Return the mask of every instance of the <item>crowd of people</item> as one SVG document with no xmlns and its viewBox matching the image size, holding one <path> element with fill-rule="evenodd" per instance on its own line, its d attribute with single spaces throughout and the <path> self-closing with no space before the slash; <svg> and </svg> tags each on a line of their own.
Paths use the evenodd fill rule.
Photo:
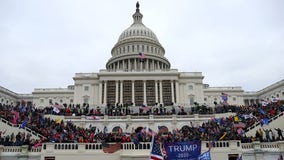
<svg viewBox="0 0 284 160">
<path fill-rule="evenodd" d="M 217 106 L 212 109 L 204 108 L 204 106 L 197 106 L 186 111 L 183 107 L 179 107 L 166 110 L 160 108 L 156 111 L 151 109 L 145 112 L 144 111 L 145 106 L 142 106 L 142 111 L 146 113 L 151 110 L 148 114 L 156 114 L 160 115 L 171 114 L 193 114 L 197 112 L 208 113 L 231 112 L 235 112 L 237 115 L 220 118 L 214 118 L 202 123 L 202 125 L 195 125 L 190 123 L 182 128 L 170 131 L 163 126 L 158 127 L 158 132 L 154 132 L 153 129 L 145 127 L 133 128 L 130 133 L 124 132 L 120 129 L 114 132 L 108 132 L 108 129 L 100 130 L 94 126 L 87 128 L 78 127 L 71 121 L 55 120 L 45 117 L 46 114 L 56 114 L 68 116 L 73 115 L 95 115 L 100 116 L 107 114 L 111 116 L 115 107 L 109 108 L 103 113 L 100 107 L 90 109 L 88 105 L 81 107 L 79 105 L 59 106 L 50 106 L 43 109 L 39 109 L 35 106 L 22 103 L 16 106 L 6 105 L 0 104 L 0 116 L 12 123 L 17 125 L 21 128 L 27 127 L 45 137 L 39 140 L 32 139 L 30 134 L 25 135 L 23 132 L 7 135 L 4 131 L 0 131 L 1 145 L 24 145 L 35 146 L 43 142 L 68 143 L 89 143 L 112 142 L 133 142 L 137 144 L 141 142 L 150 142 L 153 135 L 157 136 L 161 142 L 167 141 L 174 142 L 179 141 L 200 140 L 209 141 L 232 140 L 240 140 L 245 143 L 249 143 L 255 141 L 270 141 L 284 140 L 281 128 L 276 128 L 270 129 L 264 128 L 257 130 L 255 136 L 246 136 L 245 133 L 249 127 L 257 123 L 263 125 L 268 125 L 268 120 L 284 110 L 282 102 L 278 103 L 270 103 L 264 106 L 259 104 L 248 106 Z M 131 114 L 130 108 L 122 109 L 117 113 L 124 114 Z"/>
</svg>

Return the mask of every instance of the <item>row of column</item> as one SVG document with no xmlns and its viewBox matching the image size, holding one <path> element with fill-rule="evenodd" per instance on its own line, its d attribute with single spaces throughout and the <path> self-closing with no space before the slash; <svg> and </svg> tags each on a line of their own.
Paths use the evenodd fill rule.
<svg viewBox="0 0 284 160">
<path fill-rule="evenodd" d="M 114 70 L 112 71 L 119 70 L 129 70 L 127 71 L 135 70 L 139 70 L 144 69 L 149 70 L 162 69 L 160 70 L 167 69 L 169 67 L 164 63 L 156 60 L 152 60 L 145 58 L 147 59 L 143 59 L 143 63 L 141 63 L 139 58 L 135 58 L 133 59 L 123 60 L 116 62 L 112 63 L 109 67 L 108 70 Z"/>
<path fill-rule="evenodd" d="M 107 81 L 101 81 L 99 84 L 99 91 L 100 89 L 99 98 L 100 100 L 98 101 L 102 102 L 103 106 L 107 104 Z M 123 81 L 116 81 L 115 93 L 115 103 L 118 103 L 123 104 Z M 163 104 L 163 92 L 162 81 L 159 81 L 155 80 L 155 101 L 160 103 L 161 104 Z M 179 103 L 179 83 L 176 81 L 174 85 L 174 81 L 171 81 L 171 95 L 173 103 Z M 144 80 L 143 83 L 143 104 L 146 105 L 147 105 L 146 85 L 146 80 Z M 132 102 L 134 106 L 135 104 L 135 82 L 133 79 L 131 84 L 132 96 Z M 159 84 L 159 93 L 158 90 L 158 82 Z M 158 97 L 160 97 L 160 102 L 159 102 Z M 119 84 L 120 86 L 120 93 L 119 91 Z M 102 89 L 103 84 L 104 84 L 104 88 Z M 175 94 L 173 93 L 176 93 L 176 97 L 175 99 Z M 117 98 L 121 97 L 120 98 L 120 99 Z M 174 87 L 175 84 L 175 89 Z M 160 94 L 159 96 L 157 95 Z M 103 101 L 102 99 L 103 96 Z"/>
</svg>

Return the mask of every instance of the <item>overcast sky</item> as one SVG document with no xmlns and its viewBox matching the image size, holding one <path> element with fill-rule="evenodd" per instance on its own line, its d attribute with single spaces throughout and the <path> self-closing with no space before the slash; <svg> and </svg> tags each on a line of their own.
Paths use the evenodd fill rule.
<svg viewBox="0 0 284 160">
<path fill-rule="evenodd" d="M 284 78 L 284 0 L 166 0 L 140 0 L 140 11 L 143 15 L 143 23 L 155 33 L 166 51 L 165 55 L 171 63 L 171 67 L 182 72 L 201 72 L 205 77 L 203 81 L 213 87 L 224 86 L 240 86 L 246 91 L 258 91 Z M 117 41 L 120 34 L 133 23 L 132 15 L 135 11 L 136 0 L 42 0 L 38 1 L 30 0 L 0 0 L 0 85 L 17 93 L 30 93 L 36 88 L 64 88 L 74 83 L 72 77 L 77 73 L 97 72 L 101 69 L 105 69 L 105 64 L 111 56 L 111 50 Z"/>
</svg>

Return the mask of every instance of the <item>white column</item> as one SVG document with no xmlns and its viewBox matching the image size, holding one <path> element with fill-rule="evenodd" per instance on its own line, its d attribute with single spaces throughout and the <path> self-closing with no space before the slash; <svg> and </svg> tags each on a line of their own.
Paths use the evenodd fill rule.
<svg viewBox="0 0 284 160">
<path fill-rule="evenodd" d="M 157 83 L 158 83 L 156 79 L 155 82 L 155 103 L 158 103 L 158 87 Z"/>
<path fill-rule="evenodd" d="M 134 62 L 134 70 L 137 71 L 137 59 L 135 57 Z"/>
<path fill-rule="evenodd" d="M 116 83 L 115 96 L 115 104 L 119 103 L 118 102 L 118 81 L 116 79 L 115 83 Z"/>
<path fill-rule="evenodd" d="M 172 103 L 176 104 L 175 103 L 174 91 L 174 87 L 172 79 L 171 81 L 171 89 Z"/>
<path fill-rule="evenodd" d="M 130 59 L 128 59 L 128 71 L 131 71 L 132 70 L 131 65 Z"/>
<path fill-rule="evenodd" d="M 135 107 L 135 93 L 134 82 L 136 81 L 132 80 L 132 102 Z"/>
<path fill-rule="evenodd" d="M 146 92 L 146 80 L 144 80 L 143 83 L 143 98 L 144 100 L 143 104 L 146 105 L 147 105 Z"/>
<path fill-rule="evenodd" d="M 99 100 L 97 104 L 100 105 L 102 105 L 102 81 L 99 81 Z"/>
<path fill-rule="evenodd" d="M 160 80 L 160 104 L 163 104 L 163 95 L 162 92 L 163 94 L 162 85 L 162 80 Z"/>
<path fill-rule="evenodd" d="M 143 71 L 143 62 L 140 62 L 140 71 Z"/>
<path fill-rule="evenodd" d="M 123 81 L 121 79 L 120 84 L 120 103 L 123 104 Z"/>
<path fill-rule="evenodd" d="M 176 81 L 176 85 L 175 83 L 176 87 L 176 103 L 179 104 L 180 103 L 179 90 L 179 84 L 177 80 Z"/>
<path fill-rule="evenodd" d="M 107 95 L 107 81 L 104 81 L 104 105 L 108 104 L 107 103 L 107 97 L 106 99 Z"/>
<path fill-rule="evenodd" d="M 149 70 L 149 66 L 148 68 L 149 64 L 149 60 L 147 58 L 146 60 L 146 67 L 145 68 L 148 72 Z"/>
<path fill-rule="evenodd" d="M 181 91 L 182 95 L 181 93 L 182 97 L 181 98 L 181 103 L 185 104 L 186 103 L 185 98 L 186 95 L 184 93 L 184 88 L 185 84 L 183 83 L 181 83 L 181 89 L 180 87 Z"/>
</svg>

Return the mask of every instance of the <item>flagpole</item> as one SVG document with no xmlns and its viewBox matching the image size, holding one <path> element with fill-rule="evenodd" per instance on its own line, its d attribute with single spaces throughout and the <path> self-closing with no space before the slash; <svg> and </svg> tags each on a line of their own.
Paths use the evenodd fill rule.
<svg viewBox="0 0 284 160">
<path fill-rule="evenodd" d="M 148 159 L 150 160 L 151 156 L 151 152 L 153 147 L 154 139 L 154 135 L 152 135 L 152 141 L 151 139 L 152 146 L 151 144 L 149 157 Z"/>
</svg>

